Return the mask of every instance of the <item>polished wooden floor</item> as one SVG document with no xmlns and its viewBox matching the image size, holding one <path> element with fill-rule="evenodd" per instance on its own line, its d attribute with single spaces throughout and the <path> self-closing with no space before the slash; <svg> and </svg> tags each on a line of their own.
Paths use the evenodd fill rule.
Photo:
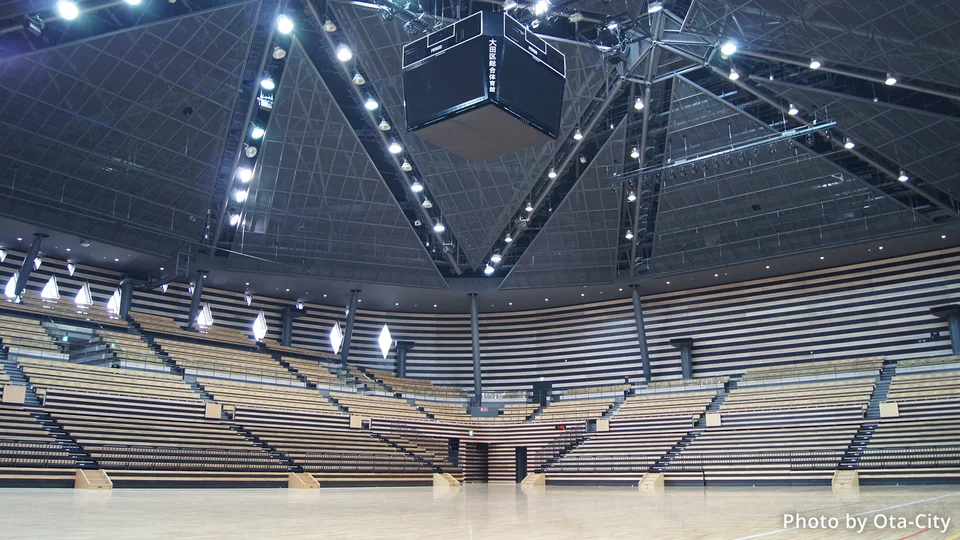
<svg viewBox="0 0 960 540">
<path fill-rule="evenodd" d="M 78 539 L 351 538 L 496 539 L 681 538 L 686 539 L 807 538 L 960 539 L 960 491 L 947 487 L 863 488 L 858 495 L 840 497 L 822 488 L 669 488 L 661 494 L 643 494 L 632 488 L 546 487 L 532 490 L 511 485 L 469 485 L 453 489 L 414 488 L 297 490 L 116 490 L 108 493 L 53 489 L 0 489 L 0 537 L 7 539 L 35 538 Z M 783 529 L 784 513 L 808 517 L 852 515 L 869 519 L 865 531 Z M 952 518 L 947 531 L 911 527 L 897 530 L 874 528 L 873 519 L 878 515 L 915 519 L 919 513 Z"/>
</svg>

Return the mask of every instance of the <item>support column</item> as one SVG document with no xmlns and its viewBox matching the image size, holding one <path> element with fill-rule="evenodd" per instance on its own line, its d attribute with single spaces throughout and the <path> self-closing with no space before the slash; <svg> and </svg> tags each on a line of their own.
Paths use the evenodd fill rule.
<svg viewBox="0 0 960 540">
<path fill-rule="evenodd" d="M 201 270 L 197 272 L 197 276 L 195 281 L 194 290 L 191 301 L 190 309 L 188 317 L 188 326 L 194 326 L 200 308 L 200 304 L 204 281 L 206 276 L 205 271 Z"/>
<path fill-rule="evenodd" d="M 355 316 L 357 308 L 357 302 L 359 293 L 363 291 L 356 289 L 351 290 L 351 296 L 348 308 L 347 320 L 341 351 L 341 360 L 344 364 L 347 362 L 354 324 Z"/>
<path fill-rule="evenodd" d="M 676 339 L 671 339 L 669 344 L 681 350 L 681 361 L 682 379 L 692 379 L 692 356 L 693 338 L 678 338 Z"/>
<path fill-rule="evenodd" d="M 937 306 L 930 309 L 931 314 L 941 319 L 945 319 L 948 323 L 950 337 L 951 341 L 952 351 L 953 355 L 960 355 L 960 305 L 956 304 Z"/>
<path fill-rule="evenodd" d="M 647 383 L 650 383 L 652 376 L 647 341 L 646 336 L 640 294 L 635 284 L 632 288 L 632 296 L 635 315 L 635 319 L 641 356 L 641 360 L 643 375 Z"/>
<path fill-rule="evenodd" d="M 399 377 L 406 377 L 406 360 L 407 352 L 413 349 L 415 342 L 411 341 L 396 341 L 397 355 L 397 360 L 396 375 Z"/>
<path fill-rule="evenodd" d="M 24 291 L 28 283 L 29 278 L 34 268 L 34 259 L 39 255 L 42 239 L 49 236 L 42 233 L 36 233 L 32 242 L 25 255 L 20 267 L 17 280 L 15 284 L 15 289 L 14 294 L 17 302 L 20 302 L 20 298 Z"/>
<path fill-rule="evenodd" d="M 281 344 L 290 348 L 292 340 L 292 331 L 293 313 L 291 307 L 284 307 L 281 312 L 282 319 L 281 338 Z"/>
<path fill-rule="evenodd" d="M 120 283 L 120 287 L 121 296 L 119 317 L 120 315 L 121 320 L 129 320 L 129 311 L 132 305 L 133 296 L 134 280 L 130 278 L 125 278 Z"/>
<path fill-rule="evenodd" d="M 471 292 L 470 297 L 471 333 L 473 361 L 473 371 L 475 400 L 477 405 L 482 404 L 482 390 L 481 369 L 480 356 L 479 333 L 478 315 L 477 294 Z"/>
</svg>

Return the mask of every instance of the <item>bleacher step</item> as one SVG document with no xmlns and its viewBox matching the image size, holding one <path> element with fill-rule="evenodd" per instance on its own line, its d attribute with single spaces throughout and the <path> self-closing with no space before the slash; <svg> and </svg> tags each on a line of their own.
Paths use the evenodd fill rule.
<svg viewBox="0 0 960 540">
<path fill-rule="evenodd" d="M 41 404 L 37 395 L 17 362 L 13 359 L 9 358 L 4 348 L 0 348 L 0 366 L 2 370 L 9 378 L 12 384 L 25 387 L 25 392 L 24 405 L 30 407 L 30 406 L 39 407 Z"/>
</svg>

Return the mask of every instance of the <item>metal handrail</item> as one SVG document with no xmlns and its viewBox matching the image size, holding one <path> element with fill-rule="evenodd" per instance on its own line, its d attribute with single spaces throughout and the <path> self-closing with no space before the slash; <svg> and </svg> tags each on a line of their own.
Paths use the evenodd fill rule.
<svg viewBox="0 0 960 540">
<path fill-rule="evenodd" d="M 226 364 L 214 361 L 206 361 L 174 358 L 176 365 L 185 371 L 190 370 L 212 372 L 213 375 L 196 373 L 197 376 L 251 381 L 280 383 L 285 381 L 290 386 L 301 386 L 305 384 L 288 370 L 282 370 L 262 369 L 240 366 L 233 364 Z M 243 376 L 241 380 L 232 376 Z"/>
<path fill-rule="evenodd" d="M 751 465 L 764 465 L 774 463 L 785 464 L 789 465 L 790 470 L 835 470 L 843 457 L 845 449 L 836 450 L 820 450 L 773 452 L 766 451 L 750 452 L 726 452 L 695 454 L 680 454 L 666 468 L 684 471 L 702 471 L 709 466 L 732 465 L 746 466 Z"/>
<path fill-rule="evenodd" d="M 836 378 L 842 375 L 848 375 L 860 372 L 874 372 L 879 375 L 882 362 L 878 356 L 877 360 L 868 361 L 850 362 L 839 365 L 829 362 L 813 362 L 808 364 L 775 366 L 755 368 L 752 373 L 750 369 L 742 376 L 741 381 L 781 381 L 792 380 L 800 377 L 819 376 L 826 376 L 830 378 Z"/>
<path fill-rule="evenodd" d="M 950 445 L 948 446 L 918 447 L 906 447 L 898 448 L 894 447 L 866 448 L 863 454 L 856 459 L 855 468 L 906 468 L 955 467 L 960 466 L 960 446 Z"/>
<path fill-rule="evenodd" d="M 392 454 L 372 454 L 322 452 L 324 453 L 306 453 L 302 460 L 303 465 L 310 470 L 326 472 L 378 472 L 382 473 L 403 472 L 419 472 L 428 473 L 432 470 L 429 464 L 415 459 L 413 456 L 398 453 Z"/>
<path fill-rule="evenodd" d="M 6 439 L 0 441 L 0 467 L 16 467 L 20 466 L 39 467 L 76 467 L 76 459 L 69 448 L 59 443 L 52 443 Z M 61 455 L 50 455 L 55 452 Z"/>
</svg>

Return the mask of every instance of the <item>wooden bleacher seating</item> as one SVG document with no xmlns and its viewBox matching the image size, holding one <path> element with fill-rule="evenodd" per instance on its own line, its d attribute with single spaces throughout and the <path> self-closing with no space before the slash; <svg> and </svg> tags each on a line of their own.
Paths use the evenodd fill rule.
<svg viewBox="0 0 960 540">
<path fill-rule="evenodd" d="M 339 404 L 347 409 L 351 414 L 374 417 L 425 419 L 425 415 L 410 404 L 404 399 L 374 395 L 364 395 L 335 391 L 331 391 L 330 396 L 336 400 Z"/>
<path fill-rule="evenodd" d="M 444 422 L 459 423 L 488 422 L 521 423 L 538 408 L 535 404 L 527 403 L 509 403 L 499 407 L 497 416 L 474 416 L 469 413 L 468 405 L 463 403 L 425 400 L 415 400 L 416 406 L 423 408 L 425 412 L 433 415 L 436 420 Z"/>
<path fill-rule="evenodd" d="M 600 417 L 614 405 L 614 398 L 579 399 L 564 399 L 552 402 L 541 411 L 534 420 L 534 422 L 567 422 Z"/>
<path fill-rule="evenodd" d="M 281 357 L 282 361 L 287 363 L 291 369 L 302 375 L 309 381 L 319 387 L 326 388 L 342 388 L 348 386 L 336 376 L 332 370 L 338 367 L 334 363 L 325 361 L 322 357 L 316 357 L 316 359 L 306 359 L 298 357 L 285 355 Z"/>
<path fill-rule="evenodd" d="M 366 373 L 382 384 L 386 385 L 393 391 L 411 397 L 429 397 L 435 400 L 440 399 L 446 399 L 460 401 L 469 401 L 469 396 L 460 388 L 451 386 L 435 385 L 427 380 L 405 377 L 397 377 L 387 371 L 381 370 L 365 369 Z"/>
<path fill-rule="evenodd" d="M 191 325 L 191 331 L 183 328 L 184 324 L 168 317 L 158 316 L 132 308 L 131 313 L 131 318 L 140 325 L 143 330 L 152 334 L 163 334 L 182 337 L 215 343 L 236 345 L 253 348 L 257 345 L 251 337 L 236 330 L 215 326 L 199 330 L 195 330 L 195 325 Z"/>
<path fill-rule="evenodd" d="M 169 374 L 146 371 L 90 366 L 57 361 L 22 358 L 18 361 L 24 373 L 41 398 L 45 397 L 50 388 L 55 388 L 94 393 L 116 394 L 156 398 L 193 401 L 199 399 L 199 395 L 194 391 L 178 376 Z"/>
<path fill-rule="evenodd" d="M 960 370 L 898 374 L 893 377 L 886 400 L 898 404 L 900 417 L 927 416 L 940 412 L 956 412 L 960 406 Z"/>
<path fill-rule="evenodd" d="M 202 376 L 252 380 L 261 380 L 297 386 L 304 386 L 292 373 L 281 365 L 270 355 L 261 352 L 220 347 L 210 344 L 203 344 L 156 337 L 154 342 L 181 368 L 187 373 Z"/>
<path fill-rule="evenodd" d="M 197 383 L 207 392 L 212 395 L 217 402 L 234 406 L 243 406 L 300 410 L 324 412 L 332 414 L 341 414 L 338 409 L 314 389 L 299 388 L 290 386 L 252 383 L 220 379 L 198 378 Z"/>
<path fill-rule="evenodd" d="M 76 460 L 69 449 L 60 444 L 39 422 L 33 413 L 20 406 L 0 404 L 0 487 L 35 487 L 39 486 L 56 487 L 72 487 L 75 475 Z"/>
<path fill-rule="evenodd" d="M 622 395 L 626 392 L 632 389 L 632 385 L 628 384 L 622 384 L 618 385 L 608 385 L 585 387 L 580 387 L 562 390 L 560 394 L 568 396 L 605 395 L 616 394 Z"/>
<path fill-rule="evenodd" d="M 798 364 L 758 367 L 760 368 L 750 368 L 740 379 L 741 383 L 751 383 L 761 381 L 803 379 L 816 379 L 833 378 L 862 375 L 863 376 L 878 375 L 885 359 L 883 356 L 826 361 L 821 361 Z"/>
<path fill-rule="evenodd" d="M 905 418 L 889 418 L 881 419 L 867 447 L 859 458 L 857 466 L 861 483 L 867 485 L 880 483 L 927 484 L 942 481 L 960 481 L 960 420 L 955 409 L 952 413 L 928 412 L 924 415 Z"/>
<path fill-rule="evenodd" d="M 683 416 L 688 418 L 701 415 L 717 394 L 716 389 L 710 390 L 696 390 L 685 392 L 655 393 L 642 393 L 627 397 L 614 416 L 618 418 L 651 416 L 655 417 L 676 416 Z"/>
<path fill-rule="evenodd" d="M 118 318 L 107 313 L 104 305 L 78 307 L 74 302 L 71 295 L 66 295 L 55 301 L 48 300 L 41 298 L 39 291 L 27 289 L 22 296 L 23 303 L 6 302 L 0 303 L 1 308 L 35 316 L 66 319 L 86 324 L 94 324 L 106 327 L 117 328 L 126 328 L 127 324 Z"/>
</svg>

